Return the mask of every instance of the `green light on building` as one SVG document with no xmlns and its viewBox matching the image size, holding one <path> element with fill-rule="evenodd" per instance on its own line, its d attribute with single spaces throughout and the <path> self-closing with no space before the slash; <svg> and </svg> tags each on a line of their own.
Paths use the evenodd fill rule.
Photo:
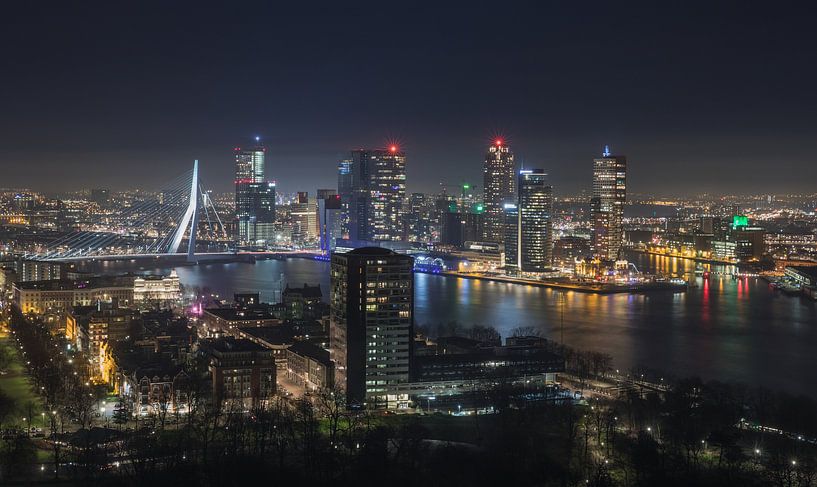
<svg viewBox="0 0 817 487">
<path fill-rule="evenodd" d="M 734 215 L 733 218 L 732 228 L 735 229 L 739 227 L 747 227 L 748 225 L 748 217 L 743 215 Z"/>
<path fill-rule="evenodd" d="M 474 213 L 483 213 L 484 211 L 484 205 L 482 204 L 475 204 L 473 208 Z"/>
<path fill-rule="evenodd" d="M 470 189 L 470 184 L 466 183 L 464 184 L 463 185 L 463 189 L 466 190 Z"/>
</svg>

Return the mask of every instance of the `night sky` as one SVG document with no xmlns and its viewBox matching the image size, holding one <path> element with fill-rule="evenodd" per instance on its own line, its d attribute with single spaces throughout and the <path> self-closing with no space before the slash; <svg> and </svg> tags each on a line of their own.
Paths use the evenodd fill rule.
<svg viewBox="0 0 817 487">
<path fill-rule="evenodd" d="M 383 2 L 347 7 L 291 2 L 304 7 L 283 7 L 275 3 L 226 2 L 217 8 L 202 2 L 129 2 L 129 8 L 102 3 L 73 7 L 67 2 L 23 2 L 2 12 L 0 39 L 3 68 L 0 77 L 0 187 L 23 186 L 46 191 L 108 186 L 113 188 L 156 187 L 187 169 L 195 157 L 201 160 L 204 183 L 216 190 L 229 190 L 233 175 L 232 148 L 260 135 L 268 145 L 267 173 L 284 192 L 336 186 L 336 162 L 354 147 L 381 147 L 395 139 L 408 154 L 408 191 L 437 191 L 439 183 L 481 182 L 481 165 L 486 145 L 498 134 L 506 138 L 523 164 L 548 169 L 559 195 L 590 188 L 592 158 L 607 144 L 630 159 L 630 192 L 682 193 L 816 190 L 817 174 L 817 17 L 807 4 L 732 2 L 608 2 L 456 3 L 462 6 L 442 6 L 442 1 L 409 8 L 413 2 Z"/>
</svg>

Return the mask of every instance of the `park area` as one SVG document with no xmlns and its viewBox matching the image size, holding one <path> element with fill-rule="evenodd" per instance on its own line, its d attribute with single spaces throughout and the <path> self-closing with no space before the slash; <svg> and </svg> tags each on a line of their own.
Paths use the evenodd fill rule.
<svg viewBox="0 0 817 487">
<path fill-rule="evenodd" d="M 30 377 L 25 370 L 22 354 L 9 334 L 0 333 L 0 428 L 5 429 L 13 426 L 20 427 L 43 427 L 40 417 L 41 413 L 41 401 L 39 396 L 34 393 Z"/>
</svg>

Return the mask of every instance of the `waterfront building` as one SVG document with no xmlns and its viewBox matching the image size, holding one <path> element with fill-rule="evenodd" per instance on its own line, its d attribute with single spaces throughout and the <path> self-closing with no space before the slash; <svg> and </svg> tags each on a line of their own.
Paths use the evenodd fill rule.
<svg viewBox="0 0 817 487">
<path fill-rule="evenodd" d="M 444 245 L 449 245 L 454 247 L 461 248 L 468 242 L 479 241 L 483 235 L 484 229 L 484 213 L 468 212 L 446 212 L 442 214 L 441 222 L 440 243 Z"/>
<path fill-rule="evenodd" d="M 342 201 L 348 197 L 348 209 L 345 218 L 348 222 L 349 238 L 353 240 L 379 241 L 384 240 L 403 240 L 402 206 L 405 195 L 406 173 L 406 155 L 394 145 L 386 149 L 371 150 L 361 149 L 352 151 L 351 163 L 340 168 L 350 173 L 346 175 L 339 175 L 339 186 L 342 181 L 345 186 L 339 189 Z"/>
<path fill-rule="evenodd" d="M 292 223 L 292 240 L 293 244 L 301 246 L 309 246 L 318 240 L 318 210 L 315 199 L 309 197 L 307 192 L 298 192 L 295 200 L 290 206 L 290 216 Z"/>
<path fill-rule="evenodd" d="M 66 264 L 58 262 L 21 258 L 16 258 L 10 261 L 3 262 L 4 265 L 14 270 L 16 282 L 39 281 L 61 279 L 67 277 Z"/>
<path fill-rule="evenodd" d="M 602 261 L 614 261 L 618 258 L 623 240 L 623 213 L 626 200 L 626 156 L 612 155 L 606 145 L 602 157 L 594 159 L 593 176 L 593 185 L 591 203 L 593 239 L 592 240 L 594 256 Z"/>
<path fill-rule="evenodd" d="M 555 382 L 555 373 L 564 371 L 564 359 L 547 348 L 544 340 L 538 337 L 526 337 L 528 341 L 509 338 L 505 347 L 500 344 L 464 343 L 455 346 L 437 347 L 437 353 L 429 353 L 415 356 L 412 363 L 413 380 L 419 382 L 434 381 L 508 379 L 546 375 L 549 382 Z M 461 337 L 445 337 L 438 340 L 440 342 Z"/>
<path fill-rule="evenodd" d="M 156 276 L 148 275 L 134 277 L 134 287 L 133 304 L 161 308 L 171 307 L 179 303 L 181 298 L 181 286 L 179 278 L 175 270 L 172 270 L 169 276 Z"/>
<path fill-rule="evenodd" d="M 350 213 L 351 201 L 354 193 L 353 174 L 353 163 L 352 159 L 344 159 L 338 163 L 338 194 L 340 198 L 341 210 L 340 214 L 341 222 L 341 230 L 342 238 L 346 239 L 350 238 Z"/>
<path fill-rule="evenodd" d="M 505 226 L 503 213 L 504 205 L 515 201 L 515 168 L 514 157 L 510 147 L 504 144 L 502 140 L 498 139 L 489 148 L 484 161 L 483 170 L 483 193 L 485 220 L 483 237 L 485 241 L 500 243 L 504 241 L 504 230 Z"/>
<path fill-rule="evenodd" d="M 275 182 L 265 180 L 265 148 L 256 137 L 257 146 L 247 149 L 235 148 L 235 202 L 237 241 L 241 244 L 252 244 L 271 241 L 274 237 L 275 209 Z"/>
<path fill-rule="evenodd" d="M 760 260 L 765 251 L 765 232 L 763 228 L 759 227 L 743 227 L 732 232 L 732 238 L 736 245 L 736 257 L 742 262 Z"/>
<path fill-rule="evenodd" d="M 518 206 L 514 203 L 506 203 L 503 205 L 504 227 L 504 258 L 503 260 L 506 270 L 511 271 L 518 269 L 519 247 L 518 249 L 519 237 L 519 217 Z"/>
<path fill-rule="evenodd" d="M 564 236 L 554 241 L 553 252 L 553 258 L 554 264 L 566 268 L 572 269 L 577 259 L 582 259 L 590 255 L 590 241 L 586 238 L 575 236 Z"/>
<path fill-rule="evenodd" d="M 399 254 L 385 248 L 365 247 L 332 256 L 330 275 L 330 349 L 336 365 L 336 383 L 346 391 L 347 403 L 351 406 L 374 408 L 399 408 L 408 405 L 408 396 L 398 393 L 398 387 L 409 380 L 409 364 L 412 351 L 414 298 L 413 279 L 413 260 L 410 256 Z"/>
<path fill-rule="evenodd" d="M 343 237 L 342 201 L 340 195 L 335 193 L 323 192 L 319 189 L 318 198 L 318 219 L 320 246 L 321 251 L 325 254 L 328 254 L 335 250 L 336 240 Z"/>
<path fill-rule="evenodd" d="M 506 251 L 506 266 L 524 272 L 541 272 L 551 267 L 552 257 L 552 217 L 553 205 L 552 188 L 547 182 L 547 174 L 541 169 L 525 169 L 519 171 L 517 187 L 518 194 L 515 208 L 509 206 L 506 211 L 507 224 L 505 245 Z"/>
<path fill-rule="evenodd" d="M 134 290 L 134 276 L 103 276 L 75 280 L 63 279 L 39 281 L 21 282 L 15 283 L 13 287 L 13 297 L 15 305 L 24 313 L 44 314 L 48 311 L 62 313 L 74 306 L 83 305 L 93 305 L 99 302 L 116 302 L 120 305 L 127 306 L 133 302 Z"/>
</svg>

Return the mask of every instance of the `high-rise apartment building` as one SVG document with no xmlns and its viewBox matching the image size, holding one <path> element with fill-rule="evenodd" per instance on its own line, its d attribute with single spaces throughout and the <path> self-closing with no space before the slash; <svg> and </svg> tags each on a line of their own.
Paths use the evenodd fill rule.
<svg viewBox="0 0 817 487">
<path fill-rule="evenodd" d="M 612 155 L 606 145 L 602 157 L 594 159 L 593 182 L 591 209 L 593 220 L 593 252 L 595 257 L 602 260 L 614 260 L 618 258 L 623 239 L 623 213 L 626 200 L 626 157 Z"/>
<path fill-rule="evenodd" d="M 275 182 L 265 181 L 265 173 L 264 162 L 266 149 L 256 137 L 257 145 L 249 149 L 235 148 L 235 202 L 237 241 L 241 244 L 252 244 L 271 241 L 274 236 L 275 208 Z"/>
<path fill-rule="evenodd" d="M 504 238 L 504 221 L 503 210 L 505 204 L 515 202 L 515 167 L 513 154 L 509 147 L 500 140 L 496 140 L 494 144 L 490 146 L 486 155 L 483 168 L 483 179 L 484 219 L 484 240 L 492 242 L 501 243 Z"/>
<path fill-rule="evenodd" d="M 354 150 L 349 164 L 341 163 L 339 174 L 339 192 L 343 206 L 349 205 L 346 215 L 349 237 L 354 240 L 381 241 L 402 240 L 403 235 L 402 208 L 405 195 L 406 173 L 406 155 L 395 146 L 386 149 L 370 150 L 366 149 Z"/>
<path fill-rule="evenodd" d="M 553 203 L 552 188 L 548 183 L 547 174 L 541 169 L 519 170 L 517 188 L 518 194 L 516 204 L 506 205 L 505 210 L 507 228 L 505 233 L 506 267 L 526 272 L 542 272 L 552 265 L 552 219 Z"/>
<path fill-rule="evenodd" d="M 336 369 L 336 384 L 345 389 L 348 405 L 372 408 L 397 408 L 406 405 L 409 396 L 399 390 L 400 385 L 409 381 L 409 365 L 413 341 L 413 258 L 380 247 L 363 247 L 344 254 L 332 254 L 330 276 L 330 346 Z"/>
</svg>

